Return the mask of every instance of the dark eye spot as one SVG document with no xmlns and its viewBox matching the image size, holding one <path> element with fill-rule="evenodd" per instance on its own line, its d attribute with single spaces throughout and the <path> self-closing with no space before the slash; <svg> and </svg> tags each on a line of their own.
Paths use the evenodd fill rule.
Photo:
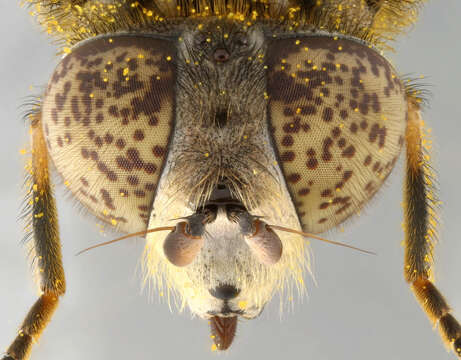
<svg viewBox="0 0 461 360">
<path fill-rule="evenodd" d="M 238 46 L 244 47 L 248 46 L 248 40 L 245 38 L 241 38 L 236 41 Z"/>
<path fill-rule="evenodd" d="M 216 62 L 225 62 L 229 59 L 230 55 L 228 51 L 226 49 L 222 48 L 219 48 L 215 50 L 214 54 L 214 58 Z"/>
<path fill-rule="evenodd" d="M 236 37 L 236 44 L 241 47 L 245 47 L 248 46 L 248 36 L 247 38 L 246 34 L 238 34 Z"/>
</svg>

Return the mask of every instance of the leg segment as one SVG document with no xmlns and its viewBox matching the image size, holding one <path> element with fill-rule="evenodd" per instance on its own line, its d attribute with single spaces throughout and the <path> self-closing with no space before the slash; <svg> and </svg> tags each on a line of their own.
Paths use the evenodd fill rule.
<svg viewBox="0 0 461 360">
<path fill-rule="evenodd" d="M 410 97 L 408 105 L 408 121 L 406 133 L 407 150 L 406 155 L 406 171 L 404 208 L 405 226 L 405 260 L 404 275 L 406 280 L 411 286 L 412 291 L 431 321 L 438 326 L 442 338 L 446 344 L 452 346 L 456 354 L 461 358 L 461 326 L 458 322 L 450 313 L 450 308 L 442 295 L 431 281 L 432 252 L 436 235 L 435 199 L 432 190 L 432 174 L 428 162 L 428 156 L 423 151 L 422 120 L 418 103 L 415 99 Z"/>
<path fill-rule="evenodd" d="M 32 246 L 41 295 L 32 307 L 23 322 L 17 336 L 6 352 L 4 360 L 24 360 L 28 358 L 32 343 L 37 340 L 51 318 L 58 304 L 58 297 L 65 293 L 65 281 L 62 263 L 56 209 L 49 176 L 48 165 L 48 156 L 40 119 L 40 113 L 32 115 L 31 129 L 32 133 L 32 162 L 30 166 L 31 179 L 30 190 L 30 211 L 29 215 L 33 233 Z"/>
</svg>

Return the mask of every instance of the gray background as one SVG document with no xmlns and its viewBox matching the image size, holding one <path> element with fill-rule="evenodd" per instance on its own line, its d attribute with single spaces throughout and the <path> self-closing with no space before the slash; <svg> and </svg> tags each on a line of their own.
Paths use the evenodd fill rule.
<svg viewBox="0 0 461 360">
<path fill-rule="evenodd" d="M 397 166 L 385 190 L 363 216 L 332 238 L 376 251 L 378 256 L 364 256 L 343 248 L 314 243 L 316 286 L 308 279 L 310 297 L 295 302 L 294 311 L 279 316 L 278 301 L 274 299 L 258 320 L 240 321 L 237 337 L 231 350 L 221 356 L 228 359 L 252 358 L 277 359 L 281 358 L 379 360 L 402 359 L 454 359 L 453 355 L 446 353 L 441 341 L 417 304 L 402 277 L 402 230 L 401 191 L 403 171 L 401 161 Z M 33 352 L 33 359 L 136 359 L 169 358 L 212 359 L 217 355 L 211 352 L 208 326 L 205 321 L 169 310 L 167 305 L 140 293 L 139 280 L 134 271 L 143 246 L 142 240 L 129 241 L 77 257 L 73 256 L 80 249 L 105 239 L 98 235 L 98 230 L 92 222 L 81 218 L 71 202 L 63 198 L 62 191 L 58 191 L 58 204 L 68 289 L 51 323 Z M 45 35 L 40 33 L 25 9 L 19 9 L 16 1 L 1 0 L 0 45 L 0 106 L 1 122 L 0 159 L 3 171 L 0 180 L 0 217 L 2 233 L 0 244 L 0 351 L 8 346 L 26 312 L 36 299 L 36 293 L 20 243 L 22 232 L 17 217 L 21 197 L 22 161 L 19 150 L 28 142 L 18 107 L 26 95 L 32 94 L 28 85 L 45 85 L 56 63 L 55 49 Z M 421 20 L 410 35 L 400 38 L 397 54 L 392 56 L 400 73 L 427 74 L 425 82 L 432 84 L 433 99 L 425 117 L 434 129 L 436 168 L 439 172 L 440 196 L 443 201 L 441 241 L 436 250 L 436 274 L 437 284 L 453 306 L 455 315 L 461 320 L 461 245 L 458 225 L 461 224 L 460 153 L 459 141 L 461 113 L 459 94 L 460 80 L 461 34 L 461 2 L 457 0 L 432 1 L 423 11 Z"/>
</svg>

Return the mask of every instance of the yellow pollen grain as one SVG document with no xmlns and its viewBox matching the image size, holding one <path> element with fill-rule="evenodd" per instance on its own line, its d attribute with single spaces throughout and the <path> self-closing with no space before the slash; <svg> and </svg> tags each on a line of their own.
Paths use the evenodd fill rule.
<svg viewBox="0 0 461 360">
<path fill-rule="evenodd" d="M 354 111 L 357 112 L 360 110 L 357 108 L 355 108 Z"/>
<path fill-rule="evenodd" d="M 211 346 L 211 351 L 217 351 L 217 347 L 216 344 L 213 343 Z"/>
<path fill-rule="evenodd" d="M 118 222 L 114 219 L 111 219 L 111 224 L 115 226 L 117 223 Z"/>
<path fill-rule="evenodd" d="M 344 50 L 343 49 L 342 46 L 339 46 L 338 49 L 340 51 Z"/>
<path fill-rule="evenodd" d="M 295 43 L 297 45 L 301 44 L 300 43 L 300 40 L 296 40 Z"/>
<path fill-rule="evenodd" d="M 93 98 L 94 96 L 93 92 L 92 94 L 91 92 L 89 95 L 90 98 Z"/>
<path fill-rule="evenodd" d="M 109 40 L 109 43 L 113 43 L 113 39 L 111 37 Z"/>
<path fill-rule="evenodd" d="M 25 155 L 27 152 L 27 150 L 25 149 L 20 149 L 19 152 L 21 155 Z"/>
<path fill-rule="evenodd" d="M 241 310 L 242 308 L 242 310 L 246 309 L 247 305 L 247 301 L 239 301 L 238 305 Z"/>
<path fill-rule="evenodd" d="M 72 50 L 68 47 L 64 47 L 63 50 L 66 54 L 68 54 L 72 52 Z"/>
<path fill-rule="evenodd" d="M 109 61 L 108 60 L 107 65 L 111 65 L 112 63 L 113 62 Z"/>
<path fill-rule="evenodd" d="M 104 78 L 103 80 L 104 82 L 108 82 L 108 78 Z"/>
<path fill-rule="evenodd" d="M 156 79 L 159 80 L 160 80 L 160 76 L 156 76 Z"/>
<path fill-rule="evenodd" d="M 207 152 L 205 153 L 204 154 L 205 157 L 209 157 L 210 154 Z"/>
<path fill-rule="evenodd" d="M 304 51 L 306 52 L 310 49 L 308 47 L 304 47 Z"/>
<path fill-rule="evenodd" d="M 123 73 L 124 76 L 127 76 L 129 72 L 129 68 L 124 68 Z"/>
<path fill-rule="evenodd" d="M 302 113 L 301 112 L 301 108 L 298 107 L 296 110 L 296 114 Z"/>
<path fill-rule="evenodd" d="M 226 39 L 229 37 L 229 34 L 226 33 L 222 36 Z"/>
</svg>

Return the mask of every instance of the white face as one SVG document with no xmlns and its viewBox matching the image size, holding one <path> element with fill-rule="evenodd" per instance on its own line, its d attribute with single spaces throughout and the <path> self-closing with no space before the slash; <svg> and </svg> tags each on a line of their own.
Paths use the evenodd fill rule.
<svg viewBox="0 0 461 360">
<path fill-rule="evenodd" d="M 248 319 L 258 316 L 266 304 L 278 290 L 290 293 L 293 286 L 299 289 L 303 289 L 302 277 L 309 264 L 309 258 L 304 239 L 296 235 L 281 233 L 277 234 L 283 248 L 281 256 L 271 265 L 264 261 L 257 249 L 250 247 L 245 238 L 246 222 L 235 220 L 239 216 L 261 217 L 266 224 L 283 224 L 289 227 L 298 228 L 298 221 L 286 188 L 279 192 L 288 202 L 280 198 L 278 202 L 268 200 L 263 206 L 254 209 L 250 216 L 245 208 L 234 201 L 225 200 L 229 194 L 228 190 L 214 191 L 210 205 L 205 205 L 207 216 L 203 229 L 203 244 L 195 255 L 191 263 L 186 266 L 175 266 L 165 254 L 166 233 L 148 233 L 143 262 L 145 280 L 154 282 L 160 292 L 170 292 L 176 295 L 175 302 L 181 310 L 186 304 L 192 313 L 202 318 L 241 316 Z M 159 209 L 151 213 L 149 228 L 176 224 L 192 214 L 179 194 L 172 196 L 167 178 L 163 178 L 160 185 L 160 190 L 153 205 L 153 209 Z M 278 186 L 274 181 L 273 186 Z"/>
<path fill-rule="evenodd" d="M 202 250 L 188 272 L 191 279 L 197 276 L 203 276 L 205 281 L 199 290 L 200 296 L 191 297 L 188 302 L 189 306 L 193 312 L 203 317 L 218 316 L 231 316 L 240 315 L 246 318 L 252 318 L 258 315 L 262 311 L 263 301 L 251 301 L 251 288 L 255 286 L 252 273 L 256 269 L 264 272 L 264 266 L 257 261 L 244 239 L 239 224 L 229 220 L 224 206 L 219 206 L 217 212 L 215 220 L 205 226 L 204 243 Z M 259 296 L 267 297 L 262 289 L 272 284 L 266 284 L 261 290 Z M 196 279 L 196 283 L 201 283 L 202 279 Z M 209 267 L 209 271 L 204 270 Z M 266 293 L 270 289 L 265 289 Z"/>
</svg>

